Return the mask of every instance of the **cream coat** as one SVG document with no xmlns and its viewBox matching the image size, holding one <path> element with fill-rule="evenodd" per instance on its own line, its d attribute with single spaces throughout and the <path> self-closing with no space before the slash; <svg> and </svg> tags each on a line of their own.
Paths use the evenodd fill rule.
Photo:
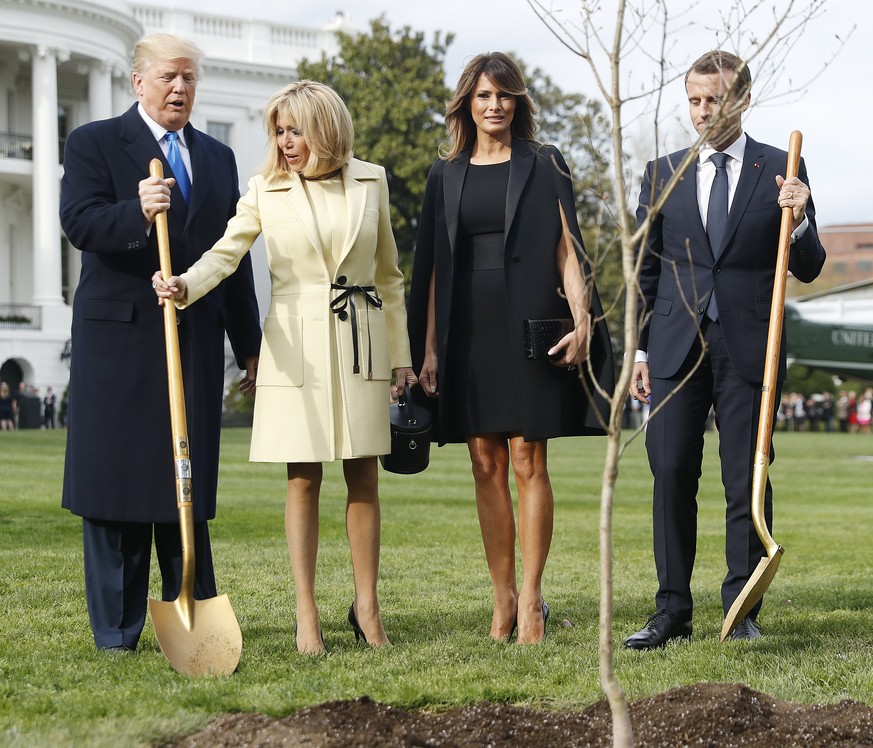
<svg viewBox="0 0 873 748">
<path fill-rule="evenodd" d="M 305 190 L 296 172 L 268 182 L 262 175 L 252 178 L 222 239 L 182 276 L 188 287 L 188 305 L 196 301 L 233 272 L 259 235 L 264 237 L 272 285 L 271 305 L 265 320 L 261 346 L 250 460 L 262 462 L 318 462 L 389 453 L 389 387 L 392 369 L 411 366 L 406 324 L 404 285 L 390 222 L 387 180 L 383 167 L 354 159 L 342 170 L 346 200 L 348 230 L 334 278 L 330 276 L 315 219 Z M 330 286 L 376 286 L 382 309 L 367 304 L 361 293 L 356 294 L 360 373 L 353 373 L 353 344 L 351 318 L 331 312 L 330 303 L 341 293 Z"/>
</svg>

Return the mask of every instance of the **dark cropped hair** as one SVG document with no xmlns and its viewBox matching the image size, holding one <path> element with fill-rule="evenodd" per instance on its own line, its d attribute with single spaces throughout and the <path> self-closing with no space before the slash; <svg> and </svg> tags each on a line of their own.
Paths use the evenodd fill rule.
<svg viewBox="0 0 873 748">
<path fill-rule="evenodd" d="M 447 105 L 445 121 L 448 132 L 448 139 L 442 154 L 443 159 L 451 160 L 476 140 L 476 127 L 470 111 L 470 101 L 481 75 L 485 74 L 496 87 L 514 97 L 516 106 L 511 126 L 512 135 L 528 140 L 536 140 L 537 124 L 535 119 L 538 109 L 530 97 L 521 71 L 517 63 L 503 52 L 478 54 L 465 67 L 458 82 L 453 98 Z"/>
<path fill-rule="evenodd" d="M 685 76 L 685 83 L 692 72 L 702 75 L 709 75 L 718 74 L 725 70 L 734 72 L 738 76 L 734 89 L 734 95 L 740 99 L 751 93 L 752 77 L 751 72 L 745 61 L 732 53 L 721 50 L 713 50 L 704 54 L 693 63 Z"/>
</svg>

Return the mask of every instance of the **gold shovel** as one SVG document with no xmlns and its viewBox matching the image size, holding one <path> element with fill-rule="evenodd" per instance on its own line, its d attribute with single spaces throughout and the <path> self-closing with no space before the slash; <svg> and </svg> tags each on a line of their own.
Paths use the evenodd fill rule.
<svg viewBox="0 0 873 748">
<path fill-rule="evenodd" d="M 158 641 L 163 652 L 175 670 L 188 676 L 229 675 L 236 669 L 241 655 L 243 637 L 227 594 L 199 601 L 193 598 L 194 566 L 193 498 L 191 484 L 191 469 L 180 352 L 175 307 L 170 299 L 163 304 L 171 421 L 177 498 L 182 549 L 182 582 L 178 598 L 171 602 L 149 598 L 149 607 Z M 161 211 L 156 218 L 160 265 L 164 278 L 172 276 L 168 229 L 166 213 Z M 150 175 L 163 179 L 163 168 L 160 160 L 154 158 L 149 165 Z"/>
<path fill-rule="evenodd" d="M 769 323 L 761 403 L 752 478 L 751 509 L 754 526 L 767 554 L 760 562 L 726 615 L 720 638 L 722 643 L 763 596 L 776 574 L 784 549 L 775 542 L 767 528 L 764 513 L 765 495 L 770 457 L 773 415 L 783 322 L 785 293 L 793 212 L 791 207 L 783 207 L 782 214 L 776 268 Z M 793 131 L 790 136 L 785 179 L 796 177 L 799 168 L 802 135 L 799 131 Z"/>
</svg>

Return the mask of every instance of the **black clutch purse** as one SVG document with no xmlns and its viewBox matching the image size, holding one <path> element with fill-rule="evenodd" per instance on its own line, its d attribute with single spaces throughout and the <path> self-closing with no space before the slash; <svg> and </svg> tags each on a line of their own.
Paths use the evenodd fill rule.
<svg viewBox="0 0 873 748">
<path fill-rule="evenodd" d="M 549 359 L 548 351 L 566 335 L 574 329 L 573 319 L 562 318 L 558 319 L 523 319 L 523 335 L 526 359 L 530 360 Z"/>
<path fill-rule="evenodd" d="M 398 401 L 389 405 L 391 441 L 391 453 L 379 457 L 384 470 L 399 474 L 415 474 L 423 471 L 429 465 L 429 457 L 431 422 L 431 413 L 421 405 L 415 405 L 412 400 L 409 387 L 406 386 Z"/>
</svg>

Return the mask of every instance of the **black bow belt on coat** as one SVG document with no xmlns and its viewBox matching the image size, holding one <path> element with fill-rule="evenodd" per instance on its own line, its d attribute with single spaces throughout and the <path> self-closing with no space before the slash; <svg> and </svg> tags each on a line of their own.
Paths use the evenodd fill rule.
<svg viewBox="0 0 873 748">
<path fill-rule="evenodd" d="M 383 301 L 375 295 L 375 286 L 367 286 L 331 284 L 332 289 L 340 292 L 330 303 L 331 311 L 338 315 L 339 319 L 344 321 L 350 317 L 352 328 L 353 360 L 353 373 L 360 373 L 359 356 L 359 346 L 356 301 L 357 295 L 363 297 L 365 304 L 364 311 L 368 313 L 370 305 L 380 310 Z M 368 368 L 367 379 L 373 379 L 372 349 L 369 322 L 367 326 L 368 348 Z"/>
</svg>

